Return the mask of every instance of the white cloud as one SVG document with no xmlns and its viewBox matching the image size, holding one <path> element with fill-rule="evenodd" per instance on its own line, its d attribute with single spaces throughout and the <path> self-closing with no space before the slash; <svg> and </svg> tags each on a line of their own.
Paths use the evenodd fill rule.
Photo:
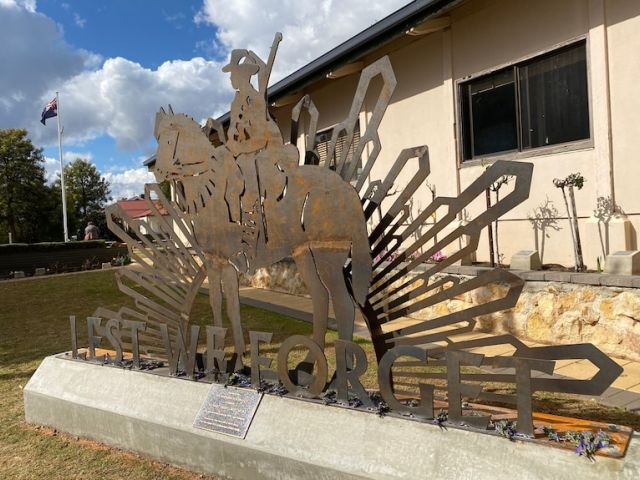
<svg viewBox="0 0 640 480">
<path fill-rule="evenodd" d="M 45 176 L 46 182 L 50 185 L 54 183 L 60 171 L 60 164 L 58 159 L 50 157 L 44 157 Z"/>
<path fill-rule="evenodd" d="M 228 0 L 204 0 L 203 7 L 195 17 L 195 21 L 213 24 L 218 28 L 216 42 L 227 50 L 235 48 L 243 48 L 252 49 L 266 61 L 276 31 L 283 33 L 283 40 L 279 48 L 272 79 L 276 81 L 299 68 L 410 2 L 406 0 L 321 0 L 313 2 L 305 2 L 297 0 L 235 0 L 231 9 Z"/>
<path fill-rule="evenodd" d="M 86 24 L 87 20 L 81 17 L 78 13 L 74 13 L 73 16 L 75 25 L 79 27 L 80 28 L 84 28 Z"/>
<path fill-rule="evenodd" d="M 45 180 L 49 185 L 53 184 L 58 177 L 60 170 L 60 163 L 58 158 L 48 157 L 44 156 Z M 90 162 L 93 160 L 93 154 L 89 152 L 81 152 L 65 151 L 63 154 L 65 165 L 73 161 L 78 158 L 81 158 Z"/>
<path fill-rule="evenodd" d="M 90 152 L 63 151 L 63 155 L 65 163 L 69 163 L 79 158 L 91 162 L 93 158 L 93 154 Z"/>
<path fill-rule="evenodd" d="M 110 183 L 110 196 L 115 200 L 134 197 L 138 196 L 144 192 L 144 183 L 155 183 L 155 176 L 145 167 L 141 167 L 129 168 L 121 166 L 116 166 L 100 172 L 100 175 Z M 59 176 L 60 168 L 60 164 L 58 158 L 44 157 L 45 176 L 46 180 L 49 185 L 53 184 Z M 65 158 L 65 164 L 77 158 L 82 158 L 91 162 L 93 156 L 89 153 L 67 152 L 63 154 Z M 140 164 L 142 160 L 147 158 L 142 157 L 133 161 L 136 164 Z"/>
<path fill-rule="evenodd" d="M 226 75 L 221 72 L 219 63 L 196 57 L 188 61 L 179 60 L 166 62 L 155 70 L 144 68 L 139 64 L 123 58 L 109 58 L 99 70 L 82 72 L 67 81 L 61 89 L 61 104 L 66 140 L 72 144 L 106 133 L 115 139 L 118 147 L 124 149 L 142 148 L 147 145 L 151 136 L 155 114 L 159 107 L 171 103 L 175 111 L 186 112 L 198 119 L 225 112 L 231 98 L 231 88 L 226 86 L 228 82 Z"/>
<path fill-rule="evenodd" d="M 0 7 L 11 8 L 22 8 L 30 12 L 35 12 L 36 8 L 36 0 L 0 0 Z"/>
<path fill-rule="evenodd" d="M 187 17 L 183 12 L 179 12 L 174 14 L 168 14 L 163 9 L 163 15 L 166 22 L 172 24 L 175 29 L 180 30 L 183 28 L 183 24 Z"/>
<path fill-rule="evenodd" d="M 110 184 L 111 196 L 115 200 L 134 197 L 144 193 L 144 184 L 156 182 L 152 173 L 148 171 L 146 167 L 140 167 L 131 169 L 118 169 L 121 171 L 114 171 L 104 172 L 103 176 Z"/>
<path fill-rule="evenodd" d="M 232 94 L 228 76 L 221 71 L 222 63 L 197 57 L 187 61 L 179 60 L 167 61 L 155 70 L 147 69 L 134 62 L 119 57 L 106 60 L 101 69 L 83 72 L 71 78 L 62 86 L 61 97 L 67 141 L 78 142 L 106 133 L 115 139 L 118 147 L 124 149 L 140 148 L 147 145 L 153 128 L 154 114 L 161 105 L 172 104 L 175 111 L 185 112 L 197 119 L 220 115 L 228 110 Z M 199 22 L 215 23 L 219 30 L 217 47 L 226 52 L 235 47 L 250 48 L 266 59 L 275 31 L 282 31 L 284 35 L 274 71 L 274 79 L 289 73 L 405 4 L 407 0 L 387 0 L 383 2 L 366 2 L 362 0 L 350 0 L 339 3 L 326 0 L 317 5 L 311 2 L 242 0 L 234 3 L 234 8 L 228 8 L 228 4 L 219 0 L 207 0 L 197 18 Z"/>
<path fill-rule="evenodd" d="M 55 143 L 56 133 L 55 125 L 43 126 L 39 124 L 40 113 L 45 105 L 55 94 L 56 89 L 67 79 L 98 63 L 99 57 L 86 51 L 73 48 L 65 42 L 60 28 L 53 20 L 35 11 L 35 1 L 0 0 L 0 44 L 6 47 L 0 49 L 0 63 L 2 70 L 0 77 L 0 128 L 27 128 L 37 143 Z"/>
<path fill-rule="evenodd" d="M 227 75 L 220 71 L 223 63 L 197 57 L 190 60 L 170 60 L 153 70 L 121 57 L 105 59 L 96 54 L 73 48 L 65 42 L 61 26 L 37 11 L 34 0 L 0 0 L 0 43 L 12 46 L 0 50 L 0 64 L 4 66 L 0 79 L 0 128 L 27 127 L 35 144 L 55 146 L 57 140 L 55 124 L 44 127 L 39 124 L 39 115 L 44 105 L 59 91 L 61 119 L 64 126 L 65 144 L 72 147 L 105 134 L 115 139 L 118 148 L 132 150 L 148 147 L 153 129 L 154 114 L 161 105 L 172 104 L 175 111 L 188 113 L 198 120 L 227 112 L 233 92 Z M 280 30 L 284 34 L 272 77 L 274 81 L 315 58 L 405 4 L 407 0 L 382 0 L 375 2 L 360 0 L 305 2 L 289 0 L 235 0 L 232 5 L 221 0 L 205 0 L 195 21 L 216 24 L 218 34 L 208 47 L 223 56 L 229 54 L 231 48 L 251 48 L 266 60 L 275 32 Z M 207 46 L 200 45 L 197 49 L 206 50 Z"/>
</svg>

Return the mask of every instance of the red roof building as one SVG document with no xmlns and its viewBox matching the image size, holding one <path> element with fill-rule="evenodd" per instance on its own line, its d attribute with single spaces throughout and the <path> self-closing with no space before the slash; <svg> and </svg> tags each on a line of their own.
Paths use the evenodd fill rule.
<svg viewBox="0 0 640 480">
<path fill-rule="evenodd" d="M 146 200 L 144 199 L 133 199 L 131 200 L 121 200 L 117 201 L 117 204 L 129 218 L 136 219 L 144 217 L 151 216 L 152 212 Z M 167 212 L 158 200 L 152 200 L 152 202 L 162 215 L 167 215 Z"/>
</svg>

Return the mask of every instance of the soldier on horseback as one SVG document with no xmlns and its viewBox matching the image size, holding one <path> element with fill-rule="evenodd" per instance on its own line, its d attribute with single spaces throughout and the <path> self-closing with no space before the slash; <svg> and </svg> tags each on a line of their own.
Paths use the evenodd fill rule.
<svg viewBox="0 0 640 480">
<path fill-rule="evenodd" d="M 231 74 L 231 82 L 236 90 L 226 142 L 220 124 L 216 127 L 223 144 L 215 148 L 208 132 L 190 117 L 161 109 L 156 116 L 155 136 L 159 142 L 154 170 L 158 181 L 175 180 L 182 209 L 193 227 L 194 247 L 202 251 L 209 284 L 210 301 L 215 325 L 222 326 L 222 294 L 226 300 L 226 309 L 233 331 L 237 367 L 241 366 L 245 345 L 240 316 L 238 272 L 252 273 L 258 268 L 268 266 L 284 258 L 293 258 L 304 282 L 310 290 L 313 303 L 314 342 L 324 349 L 330 299 L 336 313 L 339 339 L 352 340 L 355 311 L 353 299 L 361 305 L 365 302 L 371 276 L 371 257 L 362 203 L 354 188 L 333 171 L 312 166 L 298 166 L 298 149 L 292 144 L 285 145 L 277 124 L 268 114 L 266 99 L 266 86 L 280 36 L 278 34 L 266 66 L 252 51 L 236 50 L 224 70 Z M 350 259 L 352 272 L 350 286 L 344 275 L 344 267 Z M 258 75 L 258 90 L 251 85 L 253 75 Z"/>
<path fill-rule="evenodd" d="M 252 272 L 259 245 L 266 247 L 268 240 L 268 227 L 264 212 L 264 199 L 268 195 L 279 195 L 285 188 L 287 171 L 298 166 L 298 149 L 292 145 L 285 145 L 279 128 L 269 114 L 266 101 L 266 89 L 276 51 L 281 37 L 276 35 L 267 65 L 254 52 L 245 50 L 233 50 L 229 63 L 222 70 L 229 73 L 232 85 L 236 91 L 231 107 L 230 120 L 226 143 L 216 149 L 214 156 L 220 161 L 222 170 L 227 179 L 225 196 L 230 212 L 230 220 L 243 225 L 242 250 L 230 260 L 240 271 Z M 258 74 L 258 91 L 251 83 L 251 78 Z M 236 173 L 239 168 L 240 176 Z"/>
</svg>

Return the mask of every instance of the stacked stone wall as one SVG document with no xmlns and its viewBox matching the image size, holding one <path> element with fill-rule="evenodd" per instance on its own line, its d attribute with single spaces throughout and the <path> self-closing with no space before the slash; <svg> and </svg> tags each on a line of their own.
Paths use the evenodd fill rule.
<svg viewBox="0 0 640 480">
<path fill-rule="evenodd" d="M 548 281 L 526 281 L 517 305 L 512 309 L 477 318 L 476 330 L 494 333 L 511 333 L 521 339 L 547 344 L 570 343 L 593 343 L 610 355 L 640 362 L 640 289 Z M 286 260 L 261 270 L 251 277 L 242 277 L 242 284 L 307 296 L 308 292 L 292 260 Z M 412 317 L 423 319 L 433 318 L 489 301 L 505 294 L 506 285 L 492 284 L 415 313 Z M 465 280 L 471 276 L 452 274 Z"/>
</svg>

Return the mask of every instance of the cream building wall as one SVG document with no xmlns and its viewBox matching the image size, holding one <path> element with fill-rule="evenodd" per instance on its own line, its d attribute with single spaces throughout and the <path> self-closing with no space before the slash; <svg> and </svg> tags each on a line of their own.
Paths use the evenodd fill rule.
<svg viewBox="0 0 640 480">
<path fill-rule="evenodd" d="M 429 147 L 431 171 L 428 183 L 436 185 L 438 196 L 454 196 L 476 179 L 486 167 L 478 161 L 461 162 L 459 156 L 456 107 L 458 82 L 524 60 L 580 39 L 586 39 L 591 135 L 589 141 L 491 157 L 530 162 L 535 164 L 530 198 L 501 219 L 499 228 L 501 253 L 507 263 L 516 250 L 543 249 L 543 263 L 573 264 L 573 248 L 561 192 L 551 184 L 553 180 L 578 171 L 586 178 L 585 187 L 576 193 L 585 264 L 595 269 L 597 256 L 603 256 L 599 229 L 612 251 L 637 248 L 636 232 L 640 225 L 640 193 L 636 185 L 640 175 L 640 162 L 636 160 L 635 147 L 640 136 L 640 98 L 635 87 L 640 75 L 640 0 L 469 0 L 448 13 L 450 25 L 429 34 L 399 41 L 385 47 L 387 51 L 374 53 L 363 59 L 366 65 L 388 52 L 398 84 L 379 130 L 382 152 L 370 179 L 379 178 L 385 173 L 403 148 L 425 145 Z M 323 80 L 307 88 L 320 113 L 318 130 L 333 126 L 346 118 L 358 81 L 358 73 L 335 80 Z M 554 228 L 536 232 L 528 218 L 548 199 L 558 212 Z M 615 218 L 605 226 L 592 217 L 598 197 L 614 199 L 626 215 Z M 288 126 L 293 103 L 273 110 L 280 125 Z M 413 206 L 415 215 L 431 202 L 431 193 L 424 187 Z M 360 117 L 362 133 L 371 115 L 374 95 L 369 95 Z M 483 211 L 485 201 L 483 197 L 474 201 L 465 213 L 471 218 Z M 483 237 L 478 252 L 478 260 L 488 260 L 488 242 Z"/>
<path fill-rule="evenodd" d="M 632 248 L 638 248 L 637 232 L 640 228 L 640 190 L 637 183 L 640 178 L 640 162 L 638 162 L 638 146 L 640 142 L 640 94 L 637 89 L 640 78 L 640 8 L 640 2 L 636 0 L 608 0 L 606 5 L 610 96 L 611 112 L 611 155 L 613 159 L 613 170 L 615 201 L 628 216 L 633 226 L 631 230 L 631 240 Z"/>
</svg>

